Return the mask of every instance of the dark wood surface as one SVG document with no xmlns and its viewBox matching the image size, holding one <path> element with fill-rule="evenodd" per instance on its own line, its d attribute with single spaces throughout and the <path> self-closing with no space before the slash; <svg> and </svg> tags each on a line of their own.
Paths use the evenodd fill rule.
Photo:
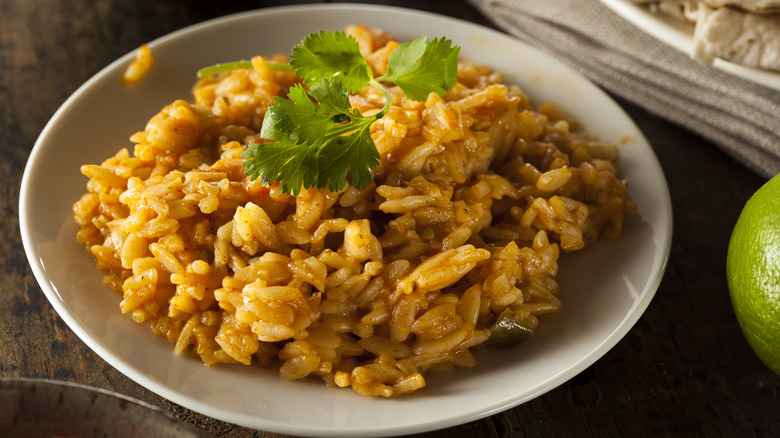
<svg viewBox="0 0 780 438">
<path fill-rule="evenodd" d="M 628 103 L 618 100 L 646 135 L 658 155 L 670 187 L 674 213 L 674 236 L 670 262 L 655 299 L 633 329 L 604 357 L 565 384 L 525 404 L 483 420 L 417 436 L 424 437 L 555 437 L 606 436 L 661 437 L 665 436 L 758 437 L 780 436 L 780 378 L 762 365 L 746 344 L 733 315 L 725 279 L 725 255 L 731 230 L 745 201 L 765 181 L 701 138 Z M 215 436 L 276 437 L 281 435 L 236 427 L 182 408 L 147 390 L 112 368 L 76 337 L 48 303 L 31 272 L 22 248 L 17 211 L 22 172 L 33 144 L 50 117 L 71 93 L 108 63 L 146 42 L 196 22 L 244 10 L 311 1 L 63 0 L 0 0 L 0 175 L 4 178 L 0 195 L 0 263 L 4 268 L 0 278 L 0 377 L 33 377 L 80 383 L 111 390 L 163 407 L 184 421 Z M 403 0 L 378 3 L 428 10 L 485 24 L 491 24 L 467 3 L 459 1 Z"/>
</svg>

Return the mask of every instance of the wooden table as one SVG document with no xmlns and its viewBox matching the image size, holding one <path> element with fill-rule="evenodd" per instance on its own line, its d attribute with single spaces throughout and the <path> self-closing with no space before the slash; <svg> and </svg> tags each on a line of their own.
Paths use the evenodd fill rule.
<svg viewBox="0 0 780 438">
<path fill-rule="evenodd" d="M 567 383 L 523 405 L 480 421 L 417 436 L 431 437 L 582 436 L 688 436 L 727 437 L 777 436 L 780 432 L 780 378 L 761 364 L 744 341 L 731 307 L 725 279 L 725 255 L 731 230 L 745 201 L 765 181 L 703 139 L 624 101 L 619 101 L 652 143 L 668 180 L 674 209 L 674 237 L 669 266 L 654 300 L 634 328 L 609 353 Z M 5 271 L 0 279 L 0 377 L 33 377 L 80 383 L 115 391 L 165 408 L 184 421 L 215 436 L 276 437 L 281 435 L 240 428 L 184 409 L 138 385 L 107 364 L 72 333 L 46 300 L 28 266 L 20 238 L 17 210 L 22 171 L 35 140 L 50 117 L 71 93 L 109 62 L 153 39 L 196 22 L 248 9 L 294 3 L 317 3 L 304 1 L 277 1 L 67 0 L 0 0 L 0 173 L 4 180 L 0 207 L 0 262 Z M 486 19 L 464 1 L 388 0 L 379 3 L 422 9 L 490 25 Z"/>
</svg>

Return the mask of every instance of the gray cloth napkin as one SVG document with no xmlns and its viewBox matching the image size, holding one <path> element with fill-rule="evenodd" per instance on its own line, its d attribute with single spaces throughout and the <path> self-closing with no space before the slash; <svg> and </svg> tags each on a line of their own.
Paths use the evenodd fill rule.
<svg viewBox="0 0 780 438">
<path fill-rule="evenodd" d="M 597 0 L 468 0 L 505 31 L 536 47 L 546 51 L 574 68 L 607 91 L 647 109 L 651 112 L 701 135 L 764 177 L 770 177 L 780 172 L 780 91 L 766 87 L 694 61 L 688 56 L 650 36 L 622 18 Z"/>
</svg>

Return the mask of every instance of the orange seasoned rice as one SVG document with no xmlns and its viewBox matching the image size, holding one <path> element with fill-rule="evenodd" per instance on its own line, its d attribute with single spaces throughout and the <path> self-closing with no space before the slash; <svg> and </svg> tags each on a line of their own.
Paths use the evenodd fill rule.
<svg viewBox="0 0 780 438">
<path fill-rule="evenodd" d="M 426 374 L 476 365 L 475 349 L 490 344 L 491 327 L 507 312 L 528 331 L 536 329 L 541 315 L 559 311 L 558 256 L 587 248 L 601 237 L 618 238 L 631 203 L 627 200 L 627 182 L 617 177 L 618 148 L 583 136 L 575 122 L 548 102 L 535 107 L 519 87 L 502 84 L 500 74 L 464 61 L 459 64 L 457 86 L 443 97 L 433 93 L 423 102 L 408 100 L 398 88 L 390 88 L 394 102 L 388 114 L 373 124 L 370 131 L 382 158 L 372 181 L 360 189 L 349 186 L 339 192 L 310 188 L 293 197 L 245 176 L 241 155 L 247 143 L 257 142 L 264 115 L 276 95 L 284 95 L 297 80 L 291 73 L 269 70 L 264 61 L 287 62 L 280 56 L 252 59 L 253 69 L 235 70 L 197 81 L 192 90 L 193 101 L 176 100 L 150 119 L 144 130 L 133 135 L 134 150 L 123 149 L 99 165 L 84 165 L 81 172 L 88 177 L 87 191 L 72 207 L 80 229 L 77 236 L 105 273 L 105 285 L 122 294 L 120 310 L 172 342 L 176 353 L 197 355 L 206 365 L 225 363 L 268 366 L 290 381 L 316 375 L 333 387 L 350 387 L 362 395 L 390 397 L 424 388 Z M 377 74 L 382 74 L 397 42 L 384 31 L 352 25 L 346 30 L 358 39 L 363 54 Z M 383 107 L 384 96 L 368 86 L 351 100 L 363 114 Z"/>
<path fill-rule="evenodd" d="M 126 85 L 130 85 L 135 83 L 142 79 L 147 73 L 153 64 L 154 60 L 151 50 L 146 44 L 142 44 L 137 50 L 136 54 L 132 62 L 127 67 L 122 76 L 122 83 Z"/>
</svg>

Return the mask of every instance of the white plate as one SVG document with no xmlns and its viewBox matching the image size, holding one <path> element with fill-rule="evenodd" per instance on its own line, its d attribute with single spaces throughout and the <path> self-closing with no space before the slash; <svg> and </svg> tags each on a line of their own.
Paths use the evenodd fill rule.
<svg viewBox="0 0 780 438">
<path fill-rule="evenodd" d="M 637 127 L 605 93 L 556 60 L 504 34 L 470 23 L 418 11 L 378 6 L 335 4 L 273 8 L 233 15 L 186 28 L 150 43 L 156 62 L 147 76 L 133 86 L 120 86 L 121 73 L 133 57 L 131 53 L 114 62 L 78 89 L 58 110 L 40 135 L 24 172 L 20 201 L 20 223 L 24 245 L 34 274 L 56 311 L 78 336 L 111 365 L 146 388 L 187 408 L 232 423 L 272 432 L 311 436 L 381 436 L 413 433 L 442 428 L 482 418 L 520 404 L 557 387 L 599 359 L 627 333 L 648 306 L 660 282 L 669 254 L 672 229 L 670 198 L 664 177 L 653 151 Z M 593 135 L 621 145 L 620 171 L 630 180 L 630 197 L 637 205 L 639 214 L 629 219 L 622 239 L 600 243 L 584 254 L 561 261 L 562 313 L 544 318 L 534 340 L 517 348 L 478 352 L 478 367 L 430 377 L 424 391 L 397 399 L 368 399 L 349 390 L 329 389 L 318 379 L 296 382 L 282 381 L 275 370 L 241 366 L 206 367 L 196 358 L 173 355 L 173 345 L 118 311 L 119 296 L 105 288 L 93 261 L 73 239 L 77 228 L 71 218 L 71 205 L 85 190 L 86 179 L 78 173 L 81 163 L 97 163 L 130 144 L 128 137 L 166 104 L 178 98 L 187 99 L 198 68 L 216 63 L 247 58 L 256 54 L 286 53 L 308 33 L 324 29 L 340 30 L 352 22 L 385 28 L 401 39 L 416 38 L 423 28 L 429 37 L 447 36 L 462 47 L 462 55 L 506 73 L 505 80 L 521 85 L 538 102 L 549 99 L 580 119 Z"/>
<path fill-rule="evenodd" d="M 687 54 L 692 53 L 694 25 L 660 14 L 652 13 L 647 7 L 631 3 L 625 0 L 601 0 L 604 4 L 626 20 L 663 42 Z M 715 59 L 713 66 L 718 69 L 765 86 L 780 90 L 780 73 L 743 66 L 720 59 Z"/>
</svg>

